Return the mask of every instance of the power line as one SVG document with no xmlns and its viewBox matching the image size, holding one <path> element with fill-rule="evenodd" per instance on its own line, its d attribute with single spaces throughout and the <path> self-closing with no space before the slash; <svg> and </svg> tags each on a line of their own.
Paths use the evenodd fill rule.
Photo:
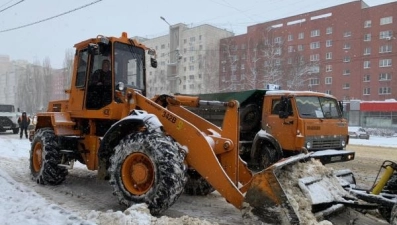
<svg viewBox="0 0 397 225">
<path fill-rule="evenodd" d="M 1 5 L 0 7 L 2 7 L 8 4 L 14 0 L 11 0 Z"/>
<path fill-rule="evenodd" d="M 19 2 L 15 3 L 12 5 L 5 8 L 1 10 L 0 9 L 0 13 L 8 9 L 21 3 L 26 0 L 20 0 Z M 7 5 L 10 1 L 6 3 Z"/>
<path fill-rule="evenodd" d="M 98 0 L 93 2 L 92 2 L 74 9 L 68 11 L 51 17 L 47 18 L 31 23 L 16 27 L 4 30 L 0 30 L 0 33 L 2 33 L 19 29 L 34 25 L 59 17 L 70 13 L 87 7 L 97 3 L 103 0 Z M 25 0 L 20 0 L 23 1 Z"/>
</svg>

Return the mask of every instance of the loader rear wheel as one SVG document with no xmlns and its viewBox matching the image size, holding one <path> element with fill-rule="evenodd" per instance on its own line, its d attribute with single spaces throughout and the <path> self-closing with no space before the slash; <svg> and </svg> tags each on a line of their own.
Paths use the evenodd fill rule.
<svg viewBox="0 0 397 225">
<path fill-rule="evenodd" d="M 262 143 L 260 149 L 256 154 L 255 156 L 251 158 L 251 163 L 248 164 L 249 169 L 253 171 L 253 172 L 257 172 L 265 169 L 280 160 L 283 156 L 282 150 L 279 150 L 273 147 L 273 145 L 267 142 L 266 143 Z"/>
<path fill-rule="evenodd" d="M 211 193 L 216 190 L 207 182 L 205 178 L 200 175 L 197 171 L 193 169 L 189 169 L 187 172 L 188 178 L 188 180 L 185 186 L 185 193 L 191 195 L 199 195 L 203 196 L 207 195 Z"/>
<path fill-rule="evenodd" d="M 30 167 L 32 178 L 35 181 L 40 184 L 47 184 L 56 185 L 62 183 L 65 179 L 68 172 L 66 168 L 57 166 L 61 163 L 61 155 L 58 151 L 58 145 L 56 141 L 56 137 L 53 130 L 48 128 L 44 128 L 38 130 L 33 139 L 31 147 L 30 156 Z"/>
<path fill-rule="evenodd" d="M 184 187 L 187 181 L 186 171 L 187 167 L 184 162 L 185 153 L 181 152 L 175 141 L 161 133 L 146 133 L 134 133 L 127 136 L 119 142 L 119 144 L 115 147 L 114 152 L 110 159 L 110 166 L 108 170 L 110 178 L 109 182 L 113 188 L 113 193 L 118 199 L 120 204 L 127 207 L 137 203 L 146 203 L 152 215 L 157 215 L 171 206 L 179 197 L 183 193 Z"/>
</svg>

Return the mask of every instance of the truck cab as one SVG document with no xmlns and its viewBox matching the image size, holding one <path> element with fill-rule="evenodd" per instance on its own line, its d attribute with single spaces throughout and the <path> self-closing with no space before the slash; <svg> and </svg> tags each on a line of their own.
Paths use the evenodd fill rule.
<svg viewBox="0 0 397 225">
<path fill-rule="evenodd" d="M 268 133 L 275 137 L 282 146 L 284 153 L 293 155 L 297 152 L 301 152 L 303 147 L 309 151 L 314 151 L 332 149 L 341 150 L 345 148 L 348 142 L 347 120 L 342 117 L 342 110 L 339 103 L 333 96 L 321 93 L 306 91 L 267 91 L 264 99 L 263 106 L 261 127 Z"/>
</svg>

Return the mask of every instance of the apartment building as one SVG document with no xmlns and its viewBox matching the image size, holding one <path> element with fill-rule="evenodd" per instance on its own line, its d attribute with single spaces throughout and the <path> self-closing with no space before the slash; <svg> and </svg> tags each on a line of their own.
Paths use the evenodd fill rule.
<svg viewBox="0 0 397 225">
<path fill-rule="evenodd" d="M 148 96 L 152 96 L 156 94 L 171 93 L 193 94 L 214 92 L 219 90 L 219 47 L 220 39 L 232 36 L 234 33 L 206 24 L 190 28 L 185 24 L 180 23 L 170 26 L 170 34 L 142 41 L 148 47 L 155 49 L 157 53 L 158 67 L 155 69 L 147 65 L 147 84 Z"/>
<path fill-rule="evenodd" d="M 352 2 L 302 14 L 254 25 L 247 28 L 247 34 L 221 39 L 220 44 L 220 89 L 226 91 L 234 91 L 258 88 L 265 88 L 267 84 L 280 84 L 283 89 L 298 90 L 312 90 L 331 94 L 342 100 L 358 99 L 365 100 L 383 100 L 397 97 L 397 54 L 396 36 L 397 32 L 397 2 L 370 7 L 363 1 L 352 1 Z"/>
</svg>

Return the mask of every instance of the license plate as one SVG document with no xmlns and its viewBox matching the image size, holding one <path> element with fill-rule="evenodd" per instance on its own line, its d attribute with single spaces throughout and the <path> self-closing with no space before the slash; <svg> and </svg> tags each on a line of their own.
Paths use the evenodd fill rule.
<svg viewBox="0 0 397 225">
<path fill-rule="evenodd" d="M 6 129 L 10 129 L 12 127 L 10 126 L 5 126 L 2 128 Z"/>
<path fill-rule="evenodd" d="M 331 161 L 340 161 L 342 158 L 342 156 L 333 156 L 332 158 L 331 156 Z"/>
</svg>

